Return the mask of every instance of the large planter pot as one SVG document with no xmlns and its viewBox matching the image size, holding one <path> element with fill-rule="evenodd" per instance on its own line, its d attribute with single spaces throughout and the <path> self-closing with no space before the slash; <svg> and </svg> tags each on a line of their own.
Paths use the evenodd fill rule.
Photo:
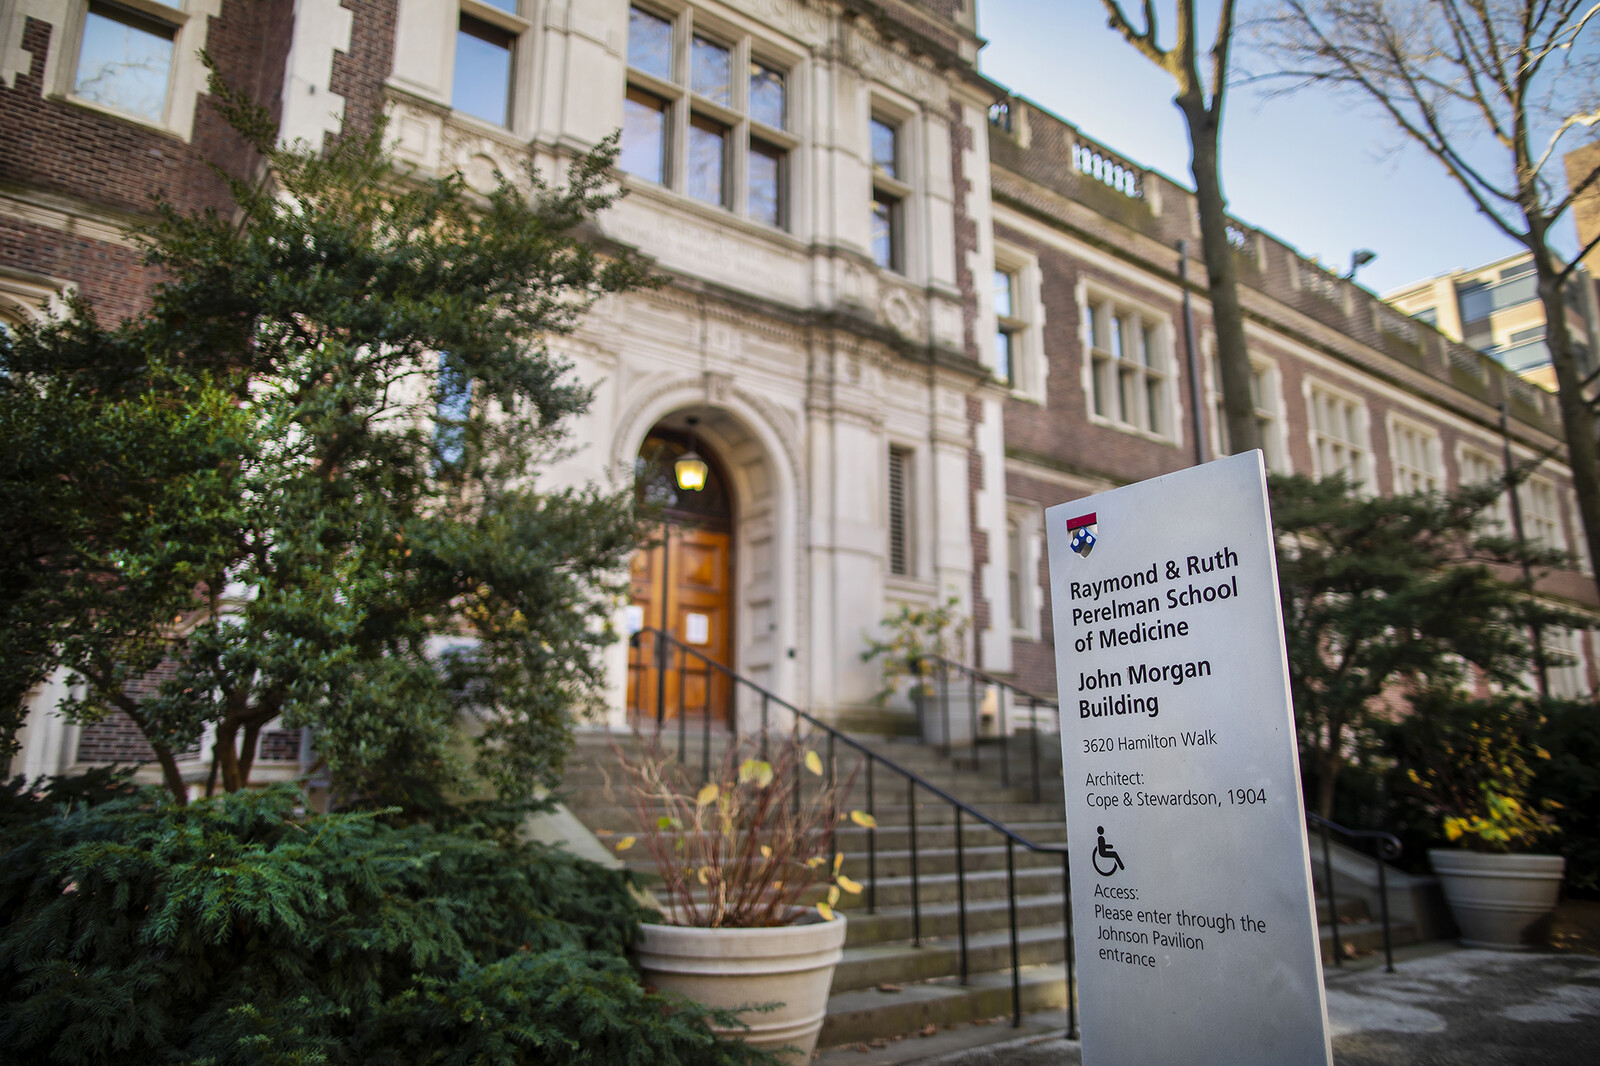
<svg viewBox="0 0 1600 1066">
<path fill-rule="evenodd" d="M 1523 935 L 1528 929 L 1555 908 L 1566 863 L 1562 856 L 1489 854 L 1450 849 L 1431 849 L 1428 854 L 1459 929 L 1463 945 L 1501 950 L 1524 950 Z"/>
<path fill-rule="evenodd" d="M 739 1016 L 749 1030 L 717 1030 L 764 1049 L 794 1048 L 780 1059 L 795 1066 L 809 1063 L 822 1023 L 835 966 L 841 958 L 847 920 L 840 914 L 833 921 L 768 928 L 705 928 L 642 924 L 633 951 L 646 983 L 714 1007 L 729 1008 L 780 1001 L 784 1006 L 769 1012 L 750 1011 Z"/>
</svg>

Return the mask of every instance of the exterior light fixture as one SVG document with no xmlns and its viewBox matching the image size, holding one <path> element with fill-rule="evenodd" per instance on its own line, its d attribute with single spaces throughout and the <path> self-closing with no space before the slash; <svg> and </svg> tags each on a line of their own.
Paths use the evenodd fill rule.
<svg viewBox="0 0 1600 1066">
<path fill-rule="evenodd" d="M 686 491 L 700 491 L 705 487 L 708 470 L 706 463 L 692 448 L 676 460 L 674 465 L 676 482 L 679 488 Z"/>
<path fill-rule="evenodd" d="M 1345 276 L 1346 280 L 1353 279 L 1359 269 L 1377 258 L 1377 253 L 1369 249 L 1360 249 L 1352 253 L 1350 268 Z"/>
</svg>

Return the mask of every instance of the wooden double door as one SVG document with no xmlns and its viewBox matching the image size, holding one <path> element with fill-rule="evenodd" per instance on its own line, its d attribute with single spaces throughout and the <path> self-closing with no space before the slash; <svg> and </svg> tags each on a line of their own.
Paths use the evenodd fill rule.
<svg viewBox="0 0 1600 1066">
<path fill-rule="evenodd" d="M 664 629 L 691 650 L 687 655 L 674 645 L 667 646 L 665 670 L 653 636 L 647 633 L 630 648 L 628 705 L 639 718 L 711 715 L 716 722 L 731 720 L 733 687 L 729 678 L 706 661 L 732 669 L 733 620 L 732 597 L 733 575 L 732 537 L 729 531 L 690 526 L 668 525 L 652 547 L 636 552 L 631 563 L 631 604 L 636 608 L 635 617 L 645 626 Z"/>
</svg>

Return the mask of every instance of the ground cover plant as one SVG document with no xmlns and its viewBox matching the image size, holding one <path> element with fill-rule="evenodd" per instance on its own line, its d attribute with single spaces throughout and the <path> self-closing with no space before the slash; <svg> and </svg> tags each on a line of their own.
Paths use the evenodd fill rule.
<svg viewBox="0 0 1600 1066">
<path fill-rule="evenodd" d="M 627 892 L 624 875 L 541 845 L 520 843 L 507 830 L 516 819 L 460 815 L 447 827 L 391 824 L 377 813 L 306 814 L 289 786 L 243 791 L 179 807 L 154 790 L 76 783 L 36 796 L 15 780 L 0 797 L 0 1060 L 41 1064 L 161 1063 L 362 1066 L 479 1063 L 733 1064 L 762 1061 L 742 1043 L 715 1040 L 705 1026 L 706 1009 L 645 991 L 624 955 L 638 921 L 650 914 Z"/>
</svg>

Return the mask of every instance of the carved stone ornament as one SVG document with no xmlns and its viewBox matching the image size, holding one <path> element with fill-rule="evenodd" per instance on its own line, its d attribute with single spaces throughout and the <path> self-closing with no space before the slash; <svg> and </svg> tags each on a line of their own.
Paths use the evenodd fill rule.
<svg viewBox="0 0 1600 1066">
<path fill-rule="evenodd" d="M 880 316 L 882 321 L 904 337 L 919 342 L 925 339 L 925 331 L 922 317 L 910 294 L 898 287 L 885 287 L 880 300 Z"/>
<path fill-rule="evenodd" d="M 813 5 L 802 0 L 729 0 L 730 6 L 747 12 L 774 27 L 809 45 L 816 46 L 825 42 L 829 22 L 825 15 Z"/>
<path fill-rule="evenodd" d="M 846 36 L 847 53 L 858 70 L 869 79 L 881 82 L 923 101 L 935 101 L 940 97 L 941 81 L 934 73 L 920 66 L 911 56 L 899 53 L 885 43 L 868 34 L 858 23 Z"/>
</svg>

